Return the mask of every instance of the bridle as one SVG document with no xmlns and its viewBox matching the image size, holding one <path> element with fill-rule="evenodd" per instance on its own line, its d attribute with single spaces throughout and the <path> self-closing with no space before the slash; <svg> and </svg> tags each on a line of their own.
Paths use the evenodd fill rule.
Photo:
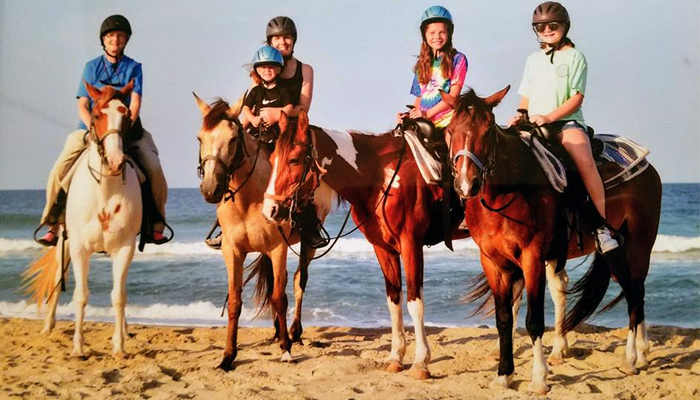
<svg viewBox="0 0 700 400">
<path fill-rule="evenodd" d="M 456 165 L 460 157 L 468 157 L 480 171 L 478 178 L 479 182 L 479 192 L 483 189 L 483 184 L 490 176 L 494 175 L 497 159 L 496 150 L 498 147 L 498 137 L 502 132 L 502 128 L 493 121 L 482 137 L 483 141 L 490 140 L 484 145 L 487 149 L 485 163 L 474 153 L 467 148 L 468 144 L 468 137 L 470 131 L 467 132 L 463 149 L 457 151 L 452 158 L 452 168 L 454 176 L 458 176 L 460 172 L 456 169 Z M 466 179 L 466 176 L 462 178 Z"/>
<path fill-rule="evenodd" d="M 326 169 L 322 167 L 318 160 L 318 154 L 316 134 L 313 129 L 309 129 L 310 142 L 306 143 L 298 141 L 293 141 L 291 145 L 305 148 L 302 173 L 299 181 L 295 182 L 288 195 L 276 195 L 265 193 L 263 197 L 279 202 L 282 206 L 288 210 L 290 214 L 289 219 L 291 221 L 291 214 L 307 204 L 313 197 L 316 190 L 320 185 L 322 177 L 327 173 Z M 307 198 L 300 201 L 300 190 L 309 182 L 311 182 L 312 188 Z"/>
<path fill-rule="evenodd" d="M 201 157 L 201 144 L 200 142 L 199 161 L 198 159 L 197 173 L 200 180 L 204 178 L 204 164 L 208 161 L 212 160 L 223 169 L 226 175 L 226 183 L 230 182 L 234 173 L 244 164 L 245 159 L 249 156 L 245 145 L 244 136 L 245 133 L 242 125 L 238 118 L 231 118 L 227 120 L 236 124 L 238 134 L 230 139 L 226 146 L 230 145 L 230 141 L 236 140 L 235 144 L 236 148 L 233 157 L 230 162 L 226 162 L 216 155 L 212 154 Z M 228 185 L 224 201 L 232 200 L 236 193 L 241 190 L 255 171 L 255 169 L 260 151 L 261 144 L 259 143 L 253 165 L 248 175 L 244 180 L 239 187 L 233 191 Z"/>
<path fill-rule="evenodd" d="M 126 149 L 128 148 L 126 131 L 123 126 L 131 127 L 131 119 L 129 114 L 125 115 L 119 128 L 108 129 L 102 136 L 98 135 L 95 123 L 95 115 L 91 113 L 91 120 L 89 132 L 89 138 L 97 147 L 97 151 L 101 161 L 100 168 L 96 169 L 89 165 L 89 157 L 87 161 L 88 168 L 94 180 L 99 184 L 101 183 L 103 175 L 101 166 L 107 164 L 104 141 L 108 136 L 115 134 L 119 135 L 122 140 L 122 152 L 126 154 Z M 115 174 L 109 174 L 109 176 L 113 176 L 122 175 L 125 182 L 126 177 L 123 173 L 126 163 L 126 161 L 121 167 L 119 172 Z"/>
</svg>

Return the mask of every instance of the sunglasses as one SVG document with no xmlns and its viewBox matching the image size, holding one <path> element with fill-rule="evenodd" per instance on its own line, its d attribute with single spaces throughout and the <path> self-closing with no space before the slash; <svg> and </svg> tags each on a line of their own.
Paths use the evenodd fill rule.
<svg viewBox="0 0 700 400">
<path fill-rule="evenodd" d="M 539 23 L 533 24 L 533 28 L 536 32 L 541 33 L 543 33 L 547 27 L 548 27 L 550 31 L 554 31 L 558 30 L 561 25 L 562 27 L 562 24 L 558 22 L 550 22 L 546 23 L 542 22 L 543 23 Z"/>
</svg>

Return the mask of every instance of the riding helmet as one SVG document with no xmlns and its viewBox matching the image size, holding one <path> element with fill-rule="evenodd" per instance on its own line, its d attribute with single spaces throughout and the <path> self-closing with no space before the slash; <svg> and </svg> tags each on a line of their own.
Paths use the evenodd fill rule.
<svg viewBox="0 0 700 400">
<path fill-rule="evenodd" d="M 129 22 L 124 16 L 120 15 L 113 15 L 106 18 L 102 23 L 100 30 L 100 42 L 102 45 L 102 40 L 105 35 L 113 31 L 121 31 L 125 33 L 128 40 L 132 34 L 131 26 Z"/>
<path fill-rule="evenodd" d="M 429 7 L 422 15 L 421 20 L 421 30 L 424 30 L 427 25 L 434 22 L 446 22 L 450 28 L 453 24 L 451 13 L 445 8 L 438 5 Z"/>
<path fill-rule="evenodd" d="M 535 10 L 533 14 L 532 24 L 552 22 L 570 23 L 569 15 L 565 7 L 560 4 L 559 2 L 548 1 L 547 2 L 541 3 Z"/>
<path fill-rule="evenodd" d="M 284 16 L 279 16 L 270 20 L 267 25 L 266 30 L 266 38 L 269 45 L 272 36 L 285 35 L 292 35 L 295 45 L 297 40 L 297 30 L 294 22 L 291 18 Z"/>
<path fill-rule="evenodd" d="M 276 49 L 270 46 L 263 46 L 256 52 L 253 58 L 252 62 L 254 68 L 263 65 L 279 65 L 280 67 L 284 67 L 284 62 L 282 54 Z"/>
</svg>

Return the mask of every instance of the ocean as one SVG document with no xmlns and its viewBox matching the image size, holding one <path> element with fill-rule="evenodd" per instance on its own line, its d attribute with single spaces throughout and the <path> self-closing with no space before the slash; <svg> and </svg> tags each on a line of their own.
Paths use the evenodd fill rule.
<svg viewBox="0 0 700 400">
<path fill-rule="evenodd" d="M 166 212 L 176 235 L 173 242 L 160 246 L 148 245 L 144 252 L 135 254 L 127 282 L 128 300 L 126 313 L 129 323 L 161 325 L 219 326 L 227 323 L 221 313 L 226 294 L 226 272 L 223 260 L 219 253 L 206 247 L 203 240 L 215 217 L 215 206 L 205 202 L 197 189 L 170 189 Z M 664 184 L 662 218 L 646 283 L 646 319 L 648 324 L 700 328 L 700 184 Z M 304 301 L 303 322 L 305 326 L 340 326 L 371 327 L 390 326 L 382 273 L 370 245 L 358 231 L 340 241 L 326 257 L 312 262 Z M 0 317 L 40 318 L 36 308 L 21 291 L 22 273 L 44 250 L 31 239 L 44 205 L 44 192 L 37 190 L 0 191 Z M 476 306 L 462 301 L 471 280 L 481 271 L 476 244 L 469 239 L 455 242 L 455 253 L 440 244 L 426 249 L 424 290 L 426 324 L 433 326 L 495 326 L 493 317 L 470 317 Z M 93 255 L 89 283 L 90 295 L 85 319 L 95 321 L 113 321 L 110 296 L 112 286 L 111 260 L 102 255 Z M 255 312 L 251 284 L 244 289 L 244 301 L 241 326 L 272 326 L 268 314 L 254 319 Z M 611 327 L 624 327 L 628 320 L 624 300 L 617 308 L 591 319 L 589 323 Z M 58 319 L 71 320 L 75 317 L 72 303 L 73 275 L 71 271 L 67 293 L 62 293 L 57 314 Z M 567 268 L 572 282 L 580 278 L 589 267 L 592 257 L 568 261 Z M 341 205 L 326 221 L 326 228 L 332 236 L 336 236 L 348 207 Z M 288 294 L 291 318 L 294 304 L 292 284 L 297 261 L 291 252 L 288 261 L 289 279 Z M 546 322 L 550 327 L 553 322 L 553 305 L 547 293 Z M 611 281 L 604 303 L 619 294 L 619 285 Z M 412 324 L 404 305 L 404 318 L 407 325 Z M 520 326 L 524 326 L 524 308 L 518 320 Z"/>
</svg>

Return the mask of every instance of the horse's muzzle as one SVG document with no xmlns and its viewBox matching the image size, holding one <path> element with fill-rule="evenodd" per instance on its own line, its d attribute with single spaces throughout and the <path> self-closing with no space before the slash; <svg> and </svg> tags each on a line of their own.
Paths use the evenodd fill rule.
<svg viewBox="0 0 700 400">
<path fill-rule="evenodd" d="M 263 202 L 262 213 L 265 219 L 269 222 L 276 225 L 281 225 L 289 216 L 289 210 L 284 206 L 280 203 L 272 199 L 265 198 Z"/>
<path fill-rule="evenodd" d="M 224 186 L 219 184 L 217 179 L 208 179 L 205 177 L 200 184 L 200 192 L 204 199 L 209 203 L 215 204 L 220 202 L 223 196 L 224 192 Z"/>
</svg>

